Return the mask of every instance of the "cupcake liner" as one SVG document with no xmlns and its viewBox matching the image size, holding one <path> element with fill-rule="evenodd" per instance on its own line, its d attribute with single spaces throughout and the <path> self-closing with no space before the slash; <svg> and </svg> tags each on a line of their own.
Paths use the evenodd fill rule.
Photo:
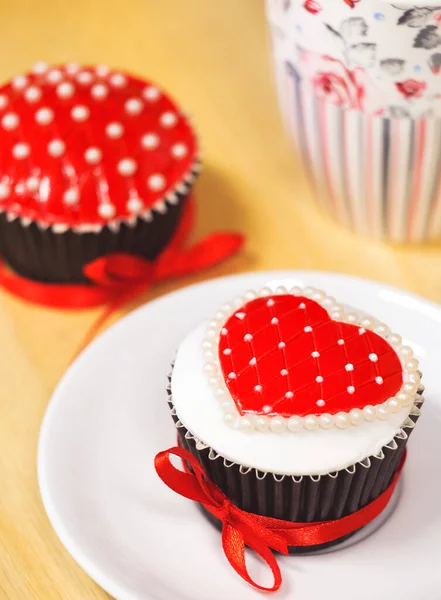
<svg viewBox="0 0 441 600">
<path fill-rule="evenodd" d="M 21 275 L 37 281 L 66 283 L 88 281 L 83 272 L 83 266 L 101 256 L 117 252 L 125 252 L 137 255 L 149 260 L 155 259 L 166 247 L 178 224 L 189 196 L 189 190 L 184 193 L 176 192 L 173 204 L 167 202 L 163 213 L 152 211 L 150 222 L 139 216 L 132 225 L 126 222 L 119 223 L 115 226 L 102 226 L 95 232 L 81 232 L 70 229 L 63 232 L 59 232 L 50 227 L 45 228 L 33 222 L 24 224 L 18 217 L 11 222 L 5 213 L 0 214 L 0 253 L 12 269 Z"/>
<path fill-rule="evenodd" d="M 231 462 L 192 435 L 180 421 L 173 404 L 170 375 L 167 390 L 167 400 L 173 420 L 177 429 L 180 445 L 194 455 L 203 467 L 209 479 L 214 482 L 231 501 L 242 510 L 264 516 L 295 522 L 311 522 L 335 520 L 353 513 L 374 500 L 389 486 L 399 466 L 410 435 L 420 414 L 420 408 L 424 400 L 422 394 L 423 386 L 418 390 L 419 397 L 414 403 L 410 415 L 394 438 L 382 448 L 380 452 L 342 470 L 319 476 L 290 476 L 261 471 Z M 302 553 L 314 550 L 321 550 L 342 542 L 352 534 L 326 544 L 303 548 L 290 548 L 291 553 Z"/>
</svg>

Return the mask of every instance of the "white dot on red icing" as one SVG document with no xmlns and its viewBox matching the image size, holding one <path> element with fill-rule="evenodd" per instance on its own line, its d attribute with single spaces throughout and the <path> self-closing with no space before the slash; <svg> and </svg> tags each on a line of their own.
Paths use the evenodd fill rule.
<svg viewBox="0 0 441 600">
<path fill-rule="evenodd" d="M 287 345 L 283 342 L 281 342 L 278 344 L 278 348 L 281 349 L 285 348 L 286 346 Z"/>
<path fill-rule="evenodd" d="M 311 326 L 307 326 L 304 328 L 304 332 L 309 333 L 307 332 L 312 332 L 312 328 Z"/>
<path fill-rule="evenodd" d="M 160 95 L 160 91 L 154 86 L 149 86 L 145 88 L 144 89 L 142 93 L 142 94 L 145 99 L 149 101 L 154 101 L 158 99 Z"/>
<path fill-rule="evenodd" d="M 316 378 L 316 382 L 318 383 L 322 383 L 323 381 L 323 377 L 321 376 L 317 376 Z"/>
<path fill-rule="evenodd" d="M 353 386 L 349 386 L 347 387 L 347 391 L 349 394 L 353 394 L 355 391 L 355 387 Z"/>
<path fill-rule="evenodd" d="M 29 102 L 37 102 L 41 97 L 42 94 L 41 89 L 35 86 L 30 86 L 25 90 L 24 95 L 25 99 Z"/>
<path fill-rule="evenodd" d="M 115 215 L 116 209 L 114 205 L 109 203 L 103 203 L 99 205 L 98 210 L 99 215 L 103 218 L 108 219 L 112 218 Z"/>
<path fill-rule="evenodd" d="M 6 96 L 4 95 L 0 95 L 0 109 L 1 109 L 5 108 L 8 102 L 8 100 Z"/>
<path fill-rule="evenodd" d="M 98 65 L 95 70 L 98 76 L 102 77 L 106 77 L 109 74 L 110 70 L 109 66 L 105 65 Z"/>
<path fill-rule="evenodd" d="M 65 144 L 62 140 L 58 139 L 56 139 L 51 141 L 48 145 L 48 152 L 51 156 L 55 157 L 59 157 L 60 156 L 64 153 L 65 149 Z"/>
<path fill-rule="evenodd" d="M 280 371 L 280 375 L 285 376 L 289 375 L 288 374 L 288 370 L 284 369 L 283 369 Z"/>
<path fill-rule="evenodd" d="M 369 354 L 369 357 L 370 361 L 375 362 L 379 361 L 378 360 L 378 355 L 374 353 L 370 353 L 372 354 Z"/>
<path fill-rule="evenodd" d="M 306 304 L 302 302 L 302 303 L 299 304 L 299 308 L 301 309 L 305 309 L 306 308 Z"/>
<path fill-rule="evenodd" d="M 188 152 L 187 146 L 185 144 L 179 143 L 173 146 L 171 151 L 174 158 L 180 159 L 186 156 Z"/>
<path fill-rule="evenodd" d="M 65 191 L 63 195 L 63 202 L 67 205 L 72 206 L 70 205 L 74 205 L 78 202 L 79 198 L 79 193 L 77 188 L 70 188 Z"/>
<path fill-rule="evenodd" d="M 19 160 L 24 159 L 28 157 L 30 153 L 30 148 L 28 144 L 24 143 L 17 143 L 13 148 L 12 152 L 14 157 Z"/>
<path fill-rule="evenodd" d="M 37 74 L 42 74 L 46 72 L 48 68 L 48 64 L 46 62 L 40 61 L 33 66 L 32 71 Z"/>
<path fill-rule="evenodd" d="M 20 121 L 18 115 L 14 113 L 8 113 L 3 116 L 2 120 L 2 124 L 3 128 L 7 130 L 11 130 L 15 129 L 18 125 Z"/>
<path fill-rule="evenodd" d="M 354 368 L 353 364 L 349 363 L 345 365 L 345 370 L 349 372 L 349 371 L 353 371 L 354 369 Z"/>
<path fill-rule="evenodd" d="M 319 399 L 319 401 L 318 399 L 316 403 L 317 405 L 317 406 L 321 407 L 325 406 L 325 401 L 323 399 Z"/>
<path fill-rule="evenodd" d="M 377 376 L 375 379 L 376 383 L 380 385 L 383 384 L 383 378 L 381 376 Z"/>
<path fill-rule="evenodd" d="M 137 98 L 131 98 L 126 101 L 124 106 L 127 113 L 131 115 L 137 115 L 141 113 L 143 109 L 143 104 L 141 100 Z"/>
<path fill-rule="evenodd" d="M 93 80 L 93 76 L 90 72 L 86 71 L 81 71 L 83 72 L 78 73 L 76 77 L 76 79 L 80 84 L 85 85 L 91 84 Z"/>
<path fill-rule="evenodd" d="M 160 120 L 160 124 L 164 127 L 173 127 L 177 122 L 177 117 L 175 113 L 171 112 L 166 112 L 161 115 Z"/>
<path fill-rule="evenodd" d="M 286 391 L 285 398 L 289 399 L 294 397 L 294 393 L 292 391 L 288 391 L 287 393 Z"/>
<path fill-rule="evenodd" d="M 109 80 L 111 84 L 115 87 L 124 87 L 127 83 L 127 79 L 123 74 L 117 73 L 115 73 L 110 76 Z"/>
<path fill-rule="evenodd" d="M 27 179 L 26 184 L 26 188 L 27 188 L 29 192 L 35 192 L 39 190 L 40 184 L 38 177 L 31 177 Z"/>
<path fill-rule="evenodd" d="M 256 357 L 254 357 L 249 361 L 249 365 L 251 366 L 255 366 L 257 364 L 257 360 Z"/>
<path fill-rule="evenodd" d="M 78 72 L 80 67 L 79 67 L 78 63 L 72 62 L 71 62 L 66 65 L 66 70 L 68 74 L 72 75 Z"/>
<path fill-rule="evenodd" d="M 337 343 L 339 344 L 337 345 L 344 345 L 345 341 L 343 339 L 339 339 Z"/>
<path fill-rule="evenodd" d="M 16 89 L 21 89 L 25 88 L 28 83 L 28 78 L 24 75 L 17 75 L 12 81 L 12 86 Z"/>
<path fill-rule="evenodd" d="M 100 149 L 95 147 L 91 147 L 86 150 L 84 154 L 85 159 L 87 163 L 92 164 L 96 164 L 101 161 L 102 155 L 102 153 Z"/>
<path fill-rule="evenodd" d="M 236 373 L 232 372 L 231 372 L 228 374 L 228 378 L 231 379 L 236 379 L 237 375 L 236 377 Z"/>
<path fill-rule="evenodd" d="M 271 412 L 272 409 L 271 406 L 267 405 L 265 405 L 262 407 L 262 411 L 265 413 L 267 413 Z"/>
<path fill-rule="evenodd" d="M 149 133 L 142 136 L 141 140 L 141 144 L 144 148 L 149 150 L 157 147 L 159 143 L 159 136 L 154 133 Z"/>
<path fill-rule="evenodd" d="M 359 334 L 362 335 L 366 333 L 366 330 L 363 328 L 359 328 Z"/>
<path fill-rule="evenodd" d="M 262 386 L 258 384 L 259 385 L 257 385 L 254 387 L 254 391 L 259 392 L 263 391 L 262 390 Z"/>
<path fill-rule="evenodd" d="M 90 112 L 88 108 L 86 106 L 82 105 L 78 105 L 74 107 L 73 107 L 71 112 L 71 116 L 73 120 L 78 122 L 82 122 L 88 119 Z"/>
<path fill-rule="evenodd" d="M 55 84 L 59 83 L 62 79 L 63 76 L 61 71 L 57 69 L 52 69 L 47 75 L 47 80 L 51 83 Z"/>
<path fill-rule="evenodd" d="M 271 298 L 267 301 L 266 305 L 269 307 L 273 306 L 275 303 L 273 299 Z"/>
<path fill-rule="evenodd" d="M 47 125 L 51 123 L 54 117 L 54 113 L 53 113 L 52 109 L 45 107 L 38 110 L 35 115 L 35 118 L 38 124 L 43 125 Z"/>
<path fill-rule="evenodd" d="M 239 312 L 234 315 L 241 320 L 243 320 L 245 317 L 246 316 L 244 312 Z"/>
<path fill-rule="evenodd" d="M 138 214 L 139 213 L 143 210 L 144 206 L 143 202 L 140 198 L 134 197 L 130 199 L 129 199 L 127 203 L 127 207 L 128 211 L 134 214 Z"/>
<path fill-rule="evenodd" d="M 226 335 L 228 334 L 228 330 L 226 328 L 222 328 L 221 331 L 221 335 Z"/>
<path fill-rule="evenodd" d="M 313 351 L 311 354 L 312 357 L 314 358 L 318 358 L 320 355 L 321 354 L 317 351 Z"/>
<path fill-rule="evenodd" d="M 119 138 L 123 135 L 124 131 L 124 129 L 121 123 L 115 122 L 110 122 L 106 127 L 106 132 L 107 136 L 113 139 L 115 139 Z"/>
<path fill-rule="evenodd" d="M 275 317 L 274 316 L 271 320 L 271 324 L 276 325 L 278 324 L 279 320 Z"/>
<path fill-rule="evenodd" d="M 91 89 L 91 94 L 94 99 L 99 100 L 106 98 L 108 94 L 108 89 L 106 85 L 102 83 L 99 83 L 94 85 Z"/>
<path fill-rule="evenodd" d="M 0 183 L 0 199 L 2 200 L 8 198 L 10 194 L 10 189 L 8 185 L 3 183 Z"/>
<path fill-rule="evenodd" d="M 165 179 L 163 175 L 159 174 L 152 174 L 148 179 L 148 185 L 151 190 L 158 191 L 164 189 L 166 182 L 165 184 Z"/>
<path fill-rule="evenodd" d="M 137 165 L 136 161 L 130 158 L 127 158 L 120 160 L 117 166 L 118 172 L 123 176 L 129 176 L 133 175 L 136 171 L 137 167 Z"/>
<path fill-rule="evenodd" d="M 75 88 L 73 84 L 69 82 L 63 82 L 57 86 L 56 92 L 58 97 L 61 98 L 66 99 L 72 97 L 75 92 Z"/>
<path fill-rule="evenodd" d="M 226 348 L 225 350 L 224 348 L 223 354 L 229 356 L 227 355 L 231 355 L 232 351 L 230 348 Z"/>
<path fill-rule="evenodd" d="M 15 192 L 17 195 L 21 195 L 25 193 L 25 186 L 23 183 L 19 183 L 15 185 Z"/>
<path fill-rule="evenodd" d="M 244 335 L 244 341 L 248 342 L 252 341 L 253 337 L 252 334 L 248 333 Z"/>
</svg>

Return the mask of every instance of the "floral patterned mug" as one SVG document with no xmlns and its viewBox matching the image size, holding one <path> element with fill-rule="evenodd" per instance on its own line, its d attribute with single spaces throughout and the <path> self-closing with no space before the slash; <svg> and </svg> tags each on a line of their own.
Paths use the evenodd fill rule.
<svg viewBox="0 0 441 600">
<path fill-rule="evenodd" d="M 324 209 L 358 232 L 395 241 L 418 241 L 441 237 L 441 0 L 409 3 L 383 0 L 267 0 L 267 12 L 270 25 L 279 102 L 285 122 L 296 143 L 315 188 L 317 197 Z"/>
</svg>

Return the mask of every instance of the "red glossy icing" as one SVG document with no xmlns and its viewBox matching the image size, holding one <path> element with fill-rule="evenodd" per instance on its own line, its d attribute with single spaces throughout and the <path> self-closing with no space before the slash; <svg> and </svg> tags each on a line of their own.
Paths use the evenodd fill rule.
<svg viewBox="0 0 441 600">
<path fill-rule="evenodd" d="M 59 66 L 20 77 L 0 88 L 0 209 L 48 223 L 61 223 L 69 225 L 102 224 L 113 219 L 130 217 L 145 211 L 162 198 L 180 182 L 191 169 L 197 152 L 197 142 L 192 127 L 174 102 L 161 91 L 156 97 L 149 82 L 125 74 L 114 77 L 114 72 L 99 68 Z M 136 160 L 136 172 L 129 177 L 118 173 L 118 163 L 125 158 Z M 72 108 L 85 105 L 90 115 L 83 122 L 72 118 Z M 49 143 L 60 139 L 66 147 L 60 156 L 52 156 L 48 150 Z M 85 153 L 88 148 L 97 148 L 103 155 L 96 164 L 86 162 Z M 38 123 L 36 117 L 42 108 L 49 108 L 53 113 L 53 120 L 46 124 Z M 158 145 L 154 148 L 143 148 L 142 137 L 150 132 L 158 136 Z M 105 131 L 108 125 L 115 122 L 124 126 L 121 137 L 112 137 Z M 152 175 L 162 175 L 164 184 L 163 189 L 152 189 L 147 182 Z M 68 204 L 63 199 L 64 192 L 72 188 L 78 191 L 78 200 Z M 165 112 L 177 116 L 174 125 L 160 123 Z M 30 154 L 23 158 L 16 157 L 22 148 L 16 144 L 27 144 Z M 69 86 L 59 87 L 63 83 L 73 84 L 73 94 L 68 97 L 62 95 Z M 103 203 L 110 203 L 110 210 L 98 208 Z M 139 198 L 141 202 L 127 203 L 132 198 Z"/>
<path fill-rule="evenodd" d="M 354 408 L 380 404 L 398 392 L 403 382 L 402 368 L 399 358 L 387 341 L 370 331 L 363 332 L 360 327 L 331 320 L 326 310 L 311 299 L 289 295 L 281 295 L 253 300 L 245 305 L 228 319 L 220 336 L 219 353 L 221 366 L 227 386 L 241 414 L 248 413 L 284 416 L 347 412 Z M 378 359 L 375 363 L 369 358 L 369 354 L 376 354 Z M 350 363 L 354 370 L 348 371 L 344 368 Z M 376 377 L 382 377 L 383 384 L 376 383 Z M 346 389 L 351 386 L 356 389 L 352 394 Z M 317 405 L 318 400 L 324 400 L 324 406 Z M 247 342 L 245 336 L 252 334 L 252 339 Z M 256 385 L 262 386 L 261 392 L 254 389 Z M 322 377 L 324 382 L 317 382 L 315 377 Z M 320 356 L 313 358 L 312 352 L 318 352 Z M 312 331 L 304 331 L 304 327 L 311 327 Z M 344 345 L 337 344 L 340 339 L 345 341 Z M 228 377 L 233 372 L 237 378 Z M 282 341 L 286 346 L 278 347 Z"/>
</svg>

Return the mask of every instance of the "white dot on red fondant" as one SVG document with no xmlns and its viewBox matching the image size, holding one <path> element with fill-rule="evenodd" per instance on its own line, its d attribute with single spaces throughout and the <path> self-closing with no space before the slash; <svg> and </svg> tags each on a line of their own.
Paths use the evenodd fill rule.
<svg viewBox="0 0 441 600">
<path fill-rule="evenodd" d="M 32 193 L 37 192 L 40 186 L 40 181 L 38 177 L 29 177 L 26 182 L 26 187 L 28 191 Z"/>
<path fill-rule="evenodd" d="M 228 334 L 228 330 L 226 328 L 222 328 L 221 331 L 221 335 L 226 335 Z"/>
<path fill-rule="evenodd" d="M 121 137 L 124 133 L 124 129 L 121 123 L 117 122 L 110 122 L 106 127 L 106 132 L 107 136 L 113 139 L 117 139 Z"/>
<path fill-rule="evenodd" d="M 316 377 L 316 382 L 318 383 L 322 383 L 323 381 L 323 377 L 319 375 L 319 376 Z"/>
<path fill-rule="evenodd" d="M 274 306 L 275 302 L 271 297 L 267 302 L 266 305 L 269 307 Z"/>
<path fill-rule="evenodd" d="M 3 116 L 2 121 L 2 125 L 5 130 L 12 130 L 16 128 L 19 124 L 20 121 L 18 115 L 15 113 L 8 113 Z"/>
<path fill-rule="evenodd" d="M 375 379 L 376 383 L 380 385 L 383 384 L 383 378 L 381 376 L 377 376 Z"/>
<path fill-rule="evenodd" d="M 299 308 L 301 309 L 305 309 L 306 308 L 306 304 L 302 302 L 302 303 L 299 304 Z"/>
<path fill-rule="evenodd" d="M 99 205 L 98 210 L 99 213 L 102 218 L 108 219 L 112 218 L 115 214 L 116 210 L 114 205 L 109 203 L 103 203 Z"/>
<path fill-rule="evenodd" d="M 259 392 L 263 391 L 262 390 L 262 386 L 259 384 L 258 384 L 254 387 L 254 391 Z"/>
<path fill-rule="evenodd" d="M 77 188 L 69 188 L 64 192 L 63 197 L 63 202 L 67 205 L 69 206 L 77 204 L 77 203 L 79 199 L 79 192 Z"/>
<path fill-rule="evenodd" d="M 71 75 L 72 75 L 78 72 L 80 68 L 79 64 L 74 62 L 71 62 L 66 65 L 66 72 Z"/>
<path fill-rule="evenodd" d="M 142 93 L 142 94 L 145 99 L 149 101 L 154 101 L 158 99 L 160 95 L 160 91 L 154 86 L 149 86 L 145 88 L 144 89 Z"/>
<path fill-rule="evenodd" d="M 345 365 L 345 370 L 349 372 L 354 370 L 354 368 L 353 364 L 349 363 Z"/>
<path fill-rule="evenodd" d="M 137 115 L 141 113 L 143 109 L 143 105 L 142 101 L 138 98 L 130 98 L 125 102 L 124 107 L 127 114 L 132 115 Z"/>
<path fill-rule="evenodd" d="M 10 194 L 10 189 L 8 185 L 3 183 L 0 183 L 0 199 L 2 200 L 8 198 Z"/>
<path fill-rule="evenodd" d="M 171 112 L 166 112 L 161 115 L 160 119 L 160 123 L 162 126 L 167 128 L 172 127 L 177 123 L 177 117 L 175 113 Z"/>
<path fill-rule="evenodd" d="M 280 375 L 285 376 L 289 375 L 288 374 L 288 370 L 284 369 L 283 369 L 280 371 Z"/>
<path fill-rule="evenodd" d="M 127 79 L 123 74 L 117 73 L 115 73 L 110 76 L 109 80 L 112 86 L 117 87 L 119 88 L 124 87 L 127 85 Z"/>
<path fill-rule="evenodd" d="M 109 74 L 110 70 L 110 67 L 106 65 L 101 64 L 101 65 L 96 66 L 95 71 L 97 75 L 101 77 L 105 77 Z"/>
<path fill-rule="evenodd" d="M 326 403 L 325 402 L 323 399 L 319 399 L 319 401 L 318 399 L 316 403 L 317 405 L 317 406 L 321 407 L 325 406 Z"/>
<path fill-rule="evenodd" d="M 289 399 L 294 397 L 294 393 L 292 391 L 288 391 L 287 393 L 286 391 L 285 398 Z"/>
<path fill-rule="evenodd" d="M 254 357 L 249 361 L 249 365 L 251 366 L 255 366 L 257 364 L 257 360 L 256 357 Z"/>
<path fill-rule="evenodd" d="M 138 214 L 142 211 L 144 207 L 144 203 L 141 199 L 137 197 L 134 197 L 129 199 L 127 203 L 127 207 L 128 211 L 134 214 Z"/>
<path fill-rule="evenodd" d="M 223 354 L 229 356 L 227 355 L 231 355 L 232 351 L 230 348 L 226 348 L 223 352 Z"/>
<path fill-rule="evenodd" d="M 246 316 L 244 312 L 238 312 L 234 315 L 241 320 L 243 320 L 245 317 Z"/>
<path fill-rule="evenodd" d="M 106 98 L 108 94 L 108 88 L 105 84 L 101 83 L 99 83 L 94 85 L 91 89 L 91 94 L 94 99 L 99 100 Z"/>
<path fill-rule="evenodd" d="M 231 379 L 236 379 L 237 375 L 236 377 L 236 373 L 232 372 L 231 372 L 228 374 L 228 378 Z"/>
<path fill-rule="evenodd" d="M 273 317 L 271 320 L 271 324 L 273 325 L 277 325 L 279 321 L 278 320 L 276 317 Z"/>
<path fill-rule="evenodd" d="M 93 75 L 90 72 L 86 71 L 82 71 L 76 75 L 76 79 L 80 84 L 84 85 L 88 85 L 92 83 L 94 79 Z"/>
<path fill-rule="evenodd" d="M 317 358 L 320 357 L 320 353 L 317 351 L 313 351 L 311 354 L 311 355 L 313 358 Z"/>
<path fill-rule="evenodd" d="M 187 154 L 188 150 L 186 145 L 181 143 L 178 143 L 173 146 L 171 151 L 173 156 L 174 157 L 178 159 L 185 157 Z"/>
<path fill-rule="evenodd" d="M 14 157 L 19 160 L 24 159 L 28 157 L 30 153 L 30 147 L 28 144 L 24 143 L 18 143 L 13 147 L 12 152 Z"/>
<path fill-rule="evenodd" d="M 272 407 L 268 405 L 264 405 L 262 408 L 263 412 L 267 414 L 272 411 Z"/>
<path fill-rule="evenodd" d="M 141 145 L 146 149 L 150 150 L 156 148 L 159 144 L 159 137 L 157 134 L 153 133 L 148 133 L 144 135 L 143 135 L 141 139 Z"/>
<path fill-rule="evenodd" d="M 355 387 L 353 386 L 349 386 L 347 387 L 347 391 L 349 394 L 353 394 L 355 391 Z"/>
<path fill-rule="evenodd" d="M 5 108 L 8 103 L 8 100 L 6 96 L 2 94 L 1 96 L 0 94 L 0 109 L 1 109 Z"/>
<path fill-rule="evenodd" d="M 17 75 L 12 81 L 12 86 L 16 89 L 21 89 L 25 88 L 28 83 L 28 78 L 24 75 Z"/>
<path fill-rule="evenodd" d="M 137 167 L 137 165 L 136 161 L 130 158 L 127 158 L 120 160 L 117 166 L 118 172 L 123 176 L 129 176 L 133 175 L 136 171 Z"/>
<path fill-rule="evenodd" d="M 312 328 L 311 326 L 307 326 L 304 328 L 304 332 L 309 333 L 307 332 L 312 332 Z"/>
<path fill-rule="evenodd" d="M 63 99 L 67 99 L 73 96 L 75 92 L 75 88 L 73 84 L 69 82 L 63 82 L 58 85 L 56 91 L 58 97 Z"/>
<path fill-rule="evenodd" d="M 337 343 L 339 344 L 337 345 L 344 345 L 345 343 L 346 342 L 342 339 L 339 339 Z"/>
<path fill-rule="evenodd" d="M 378 360 L 378 355 L 374 353 L 370 353 L 369 356 L 369 360 L 372 362 L 377 362 Z"/>
<path fill-rule="evenodd" d="M 39 109 L 35 114 L 35 119 L 39 125 L 46 125 L 50 124 L 53 120 L 54 116 L 54 114 L 53 110 L 47 107 L 46 107 Z"/>
<path fill-rule="evenodd" d="M 24 95 L 25 99 L 29 102 L 36 102 L 40 99 L 42 94 L 41 89 L 36 86 L 30 86 L 25 90 Z"/>
<path fill-rule="evenodd" d="M 20 195 L 24 194 L 26 189 L 24 184 L 23 183 L 20 183 L 16 184 L 14 189 L 16 194 L 19 195 Z"/>
<path fill-rule="evenodd" d="M 71 116 L 74 121 L 79 122 L 83 122 L 87 120 L 89 116 L 90 112 L 88 108 L 86 106 L 82 105 L 78 105 L 74 107 L 73 107 L 71 112 Z"/>
<path fill-rule="evenodd" d="M 359 328 L 359 330 L 358 330 L 360 335 L 362 335 L 366 333 L 366 330 L 363 328 Z"/>
<path fill-rule="evenodd" d="M 47 79 L 50 83 L 55 84 L 59 83 L 62 79 L 63 76 L 61 71 L 58 69 L 52 69 L 47 75 Z"/>
<path fill-rule="evenodd" d="M 48 152 L 51 156 L 55 157 L 59 157 L 60 156 L 64 153 L 65 149 L 65 144 L 62 140 L 58 139 L 56 139 L 51 141 L 48 145 Z"/>
<path fill-rule="evenodd" d="M 164 189 L 166 182 L 165 184 L 165 179 L 163 175 L 159 174 L 152 174 L 148 179 L 148 185 L 151 190 L 155 191 L 159 191 L 163 189 Z"/>
<path fill-rule="evenodd" d="M 32 71 L 37 74 L 42 74 L 46 72 L 48 68 L 48 64 L 46 62 L 40 61 L 39 61 L 32 67 Z"/>
<path fill-rule="evenodd" d="M 286 346 L 285 342 L 281 341 L 280 343 L 279 341 L 278 348 L 281 349 L 282 349 L 286 347 Z"/>
<path fill-rule="evenodd" d="M 244 340 L 245 342 L 249 342 L 252 341 L 253 337 L 252 334 L 248 333 L 246 335 L 245 333 Z"/>
<path fill-rule="evenodd" d="M 95 147 L 89 147 L 85 152 L 84 156 L 87 163 L 92 164 L 96 164 L 100 162 L 102 158 L 102 153 L 100 149 Z"/>
</svg>

